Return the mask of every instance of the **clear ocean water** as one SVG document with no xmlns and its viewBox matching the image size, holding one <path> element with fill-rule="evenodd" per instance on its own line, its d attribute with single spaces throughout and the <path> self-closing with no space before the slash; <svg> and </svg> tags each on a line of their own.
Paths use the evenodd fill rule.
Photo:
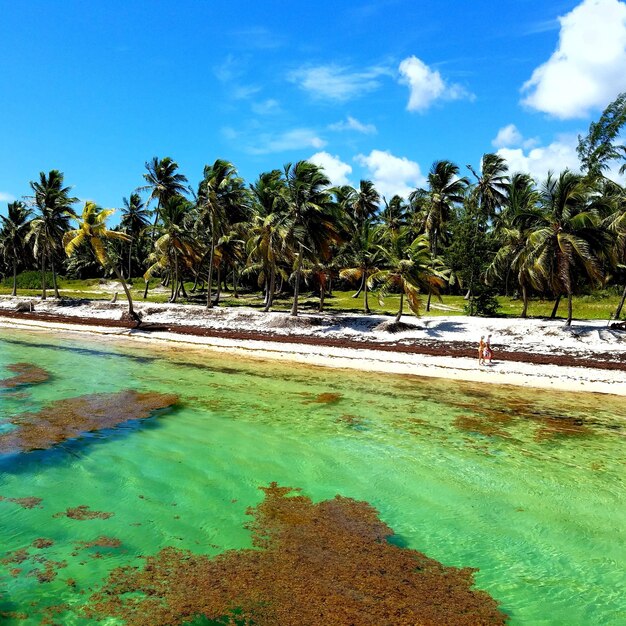
<svg viewBox="0 0 626 626">
<path fill-rule="evenodd" d="M 56 616 L 58 624 L 87 624 L 79 610 L 90 592 L 118 565 L 142 565 L 141 557 L 169 545 L 209 554 L 250 546 L 245 510 L 262 499 L 260 487 L 272 482 L 299 488 L 316 501 L 341 495 L 372 503 L 404 544 L 448 565 L 477 567 L 476 585 L 497 599 L 513 624 L 626 625 L 626 401 L 616 396 L 564 393 L 328 369 L 242 359 L 211 351 L 156 347 L 119 340 L 0 330 L 0 379 L 11 376 L 6 366 L 23 361 L 50 371 L 48 382 L 0 391 L 0 434 L 10 428 L 11 418 L 56 400 L 128 389 L 177 393 L 179 404 L 148 419 L 85 436 L 42 451 L 0 455 L 0 559 L 27 547 L 27 560 L 0 564 L 0 611 L 26 612 L 28 618 L 4 619 L 7 624 L 40 624 L 43 607 L 66 602 L 76 609 Z M 114 514 L 106 519 L 76 520 L 54 514 L 79 505 Z M 31 572 L 46 565 L 41 559 L 64 564 L 51 582 L 40 582 Z M 118 547 L 84 546 L 102 535 L 121 541 Z M 10 498 L 42 497 L 41 505 L 27 510 Z M 54 541 L 48 548 L 32 547 L 38 537 Z"/>
</svg>

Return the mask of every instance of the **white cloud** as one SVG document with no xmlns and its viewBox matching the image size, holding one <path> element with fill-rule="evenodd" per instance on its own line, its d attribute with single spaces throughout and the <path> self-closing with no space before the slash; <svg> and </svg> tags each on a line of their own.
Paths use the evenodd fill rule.
<svg viewBox="0 0 626 626">
<path fill-rule="evenodd" d="M 533 148 L 538 144 L 538 140 L 535 138 L 525 139 L 514 124 L 510 124 L 498 130 L 497 136 L 491 142 L 494 147 L 499 148 L 508 148 L 521 146 L 527 149 Z"/>
<path fill-rule="evenodd" d="M 237 86 L 233 86 L 230 91 L 230 95 L 235 99 L 240 100 L 246 100 L 257 94 L 261 91 L 261 87 L 256 85 L 239 85 Z"/>
<path fill-rule="evenodd" d="M 497 148 L 501 148 L 519 145 L 522 143 L 522 135 L 514 124 L 509 124 L 499 130 L 496 137 L 492 141 L 492 145 Z"/>
<path fill-rule="evenodd" d="M 311 156 L 308 161 L 322 167 L 333 185 L 346 185 L 351 184 L 348 177 L 352 172 L 352 167 L 348 164 L 342 161 L 338 156 L 334 156 L 325 151 L 321 151 Z"/>
<path fill-rule="evenodd" d="M 372 124 L 364 124 L 357 119 L 351 116 L 347 116 L 346 120 L 339 121 L 330 125 L 328 129 L 335 131 L 354 131 L 366 134 L 375 134 L 377 131 L 376 126 Z"/>
<path fill-rule="evenodd" d="M 580 166 L 576 149 L 578 137 L 565 135 L 548 145 L 536 147 L 526 151 L 522 147 L 516 148 L 502 147 L 496 153 L 507 160 L 510 172 L 520 172 L 529 173 L 538 184 L 545 179 L 549 170 L 558 174 L 567 168 L 573 171 L 579 171 Z"/>
<path fill-rule="evenodd" d="M 368 156 L 360 154 L 355 157 L 356 162 L 368 170 L 369 175 L 380 194 L 388 199 L 397 194 L 406 198 L 415 188 L 424 184 L 425 180 L 418 164 L 404 157 L 397 157 L 389 152 L 373 149 Z"/>
<path fill-rule="evenodd" d="M 5 192 L 0 192 L 0 202 L 12 202 L 16 200 L 16 199 L 12 194 Z"/>
<path fill-rule="evenodd" d="M 560 18 L 560 36 L 557 48 L 548 61 L 536 68 L 531 77 L 521 88 L 527 95 L 521 102 L 530 107 L 562 119 L 586 117 L 592 110 L 602 109 L 622 91 L 626 90 L 626 3 L 618 0 L 585 0 L 568 14 Z"/>
<path fill-rule="evenodd" d="M 469 93 L 460 85 L 446 83 L 439 72 L 430 68 L 421 60 L 413 55 L 403 60 L 399 65 L 400 83 L 408 85 L 410 92 L 407 110 L 423 112 L 438 99 L 451 100 L 466 98 L 473 99 L 473 95 Z"/>
<path fill-rule="evenodd" d="M 389 73 L 387 69 L 380 67 L 374 67 L 361 71 L 354 71 L 347 67 L 332 64 L 301 68 L 290 73 L 287 78 L 316 97 L 326 99 L 338 101 L 345 101 L 377 89 L 380 85 L 379 77 Z"/>
<path fill-rule="evenodd" d="M 251 107 L 254 113 L 261 115 L 267 115 L 279 113 L 282 110 L 278 101 L 270 98 L 260 102 L 253 103 Z"/>
<path fill-rule="evenodd" d="M 262 134 L 258 139 L 255 146 L 248 147 L 248 152 L 255 154 L 264 154 L 296 150 L 307 148 L 321 149 L 326 145 L 326 141 L 320 138 L 313 130 L 305 128 L 297 128 L 285 132 L 275 136 L 268 134 Z"/>
</svg>

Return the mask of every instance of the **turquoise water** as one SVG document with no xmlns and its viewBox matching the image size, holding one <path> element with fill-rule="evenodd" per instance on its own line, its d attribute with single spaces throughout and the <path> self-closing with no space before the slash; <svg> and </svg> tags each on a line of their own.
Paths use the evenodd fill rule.
<svg viewBox="0 0 626 626">
<path fill-rule="evenodd" d="M 0 610 L 27 612 L 29 618 L 8 620 L 7 624 L 39 624 L 42 606 L 66 602 L 78 608 L 114 566 L 143 563 L 139 558 L 169 545 L 209 554 L 249 546 L 245 510 L 262 499 L 258 487 L 273 481 L 298 488 L 317 501 L 339 494 L 372 503 L 404 544 L 448 565 L 477 567 L 476 585 L 498 600 L 513 624 L 626 624 L 626 526 L 623 398 L 590 394 L 568 394 L 251 361 L 206 351 L 154 348 L 117 341 L 0 331 L 0 379 L 11 376 L 5 366 L 19 362 L 35 363 L 52 373 L 49 382 L 0 392 L 0 434 L 13 414 L 36 410 L 49 401 L 92 393 L 130 389 L 178 393 L 180 404 L 150 419 L 87 436 L 46 451 L 0 457 L 0 555 L 28 546 L 28 561 L 0 564 Z M 115 514 L 107 519 L 77 520 L 53 515 L 79 505 Z M 52 581 L 40 583 L 30 570 L 43 567 L 37 556 L 66 564 Z M 79 544 L 104 536 L 120 540 L 120 547 L 85 547 Z M 25 509 L 5 499 L 33 496 L 43 498 L 40 507 Z M 87 624 L 75 613 L 65 613 L 56 619 L 63 624 Z M 55 542 L 48 548 L 33 548 L 31 543 L 42 536 Z M 578 419 L 565 429 L 560 427 L 567 416 Z"/>
</svg>

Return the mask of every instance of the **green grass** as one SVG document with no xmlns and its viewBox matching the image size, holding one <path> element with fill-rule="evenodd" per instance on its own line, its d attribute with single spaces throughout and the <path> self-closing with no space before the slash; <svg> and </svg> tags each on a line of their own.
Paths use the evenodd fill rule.
<svg viewBox="0 0 626 626">
<path fill-rule="evenodd" d="M 573 301 L 574 319 L 609 319 L 616 308 L 620 297 L 607 291 L 589 295 L 575 296 Z M 110 300 L 114 294 L 102 291 L 98 278 L 83 280 L 59 278 L 59 287 L 62 297 L 79 299 Z M 332 296 L 327 296 L 325 302 L 325 311 L 332 312 L 358 313 L 363 311 L 363 295 L 353 298 L 355 290 L 334 291 Z M 454 295 L 444 295 L 441 300 L 433 298 L 429 316 L 446 316 L 463 315 L 466 302 L 462 296 Z M 219 306 L 247 306 L 261 309 L 263 306 L 261 293 L 242 291 L 237 299 L 227 292 L 222 294 Z M 399 295 L 391 295 L 380 305 L 376 293 L 369 293 L 369 304 L 371 313 L 396 315 L 399 305 Z M 549 317 L 554 304 L 554 300 L 544 299 L 531 299 L 528 310 L 529 317 Z M 502 296 L 498 298 L 501 307 L 499 315 L 505 317 L 518 317 L 522 309 L 522 300 Z M 300 309 L 305 312 L 317 312 L 319 301 L 317 295 L 311 295 L 310 290 L 302 290 L 300 300 Z M 169 291 L 156 292 L 151 290 L 160 285 L 159 279 L 151 279 L 147 302 L 162 303 L 169 300 Z M 139 302 L 143 302 L 144 283 L 142 278 L 137 278 L 131 288 L 132 297 Z M 273 310 L 290 310 L 292 301 L 291 296 L 275 298 Z M 29 296 L 40 296 L 40 289 L 18 289 L 18 295 Z M 566 315 L 567 307 L 566 299 L 562 299 L 558 315 L 560 319 Z M 0 283 L 0 295 L 10 295 L 11 287 Z M 200 304 L 204 303 L 205 294 L 197 294 L 193 302 Z M 117 299 L 123 301 L 125 297 L 121 288 Z M 426 296 L 424 297 L 421 314 L 425 315 Z M 186 289 L 190 292 L 193 283 L 186 283 Z M 405 302 L 404 313 L 411 314 Z"/>
</svg>

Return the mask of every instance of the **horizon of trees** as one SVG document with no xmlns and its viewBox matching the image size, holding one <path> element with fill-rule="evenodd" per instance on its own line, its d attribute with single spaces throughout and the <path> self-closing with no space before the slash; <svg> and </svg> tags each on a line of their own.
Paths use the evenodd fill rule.
<svg viewBox="0 0 626 626">
<path fill-rule="evenodd" d="M 496 314 L 495 294 L 517 294 L 523 303 L 521 317 L 526 317 L 529 298 L 534 295 L 555 298 L 554 318 L 562 299 L 567 299 L 567 324 L 572 323 L 572 295 L 593 287 L 612 287 L 622 290 L 622 299 L 613 317 L 619 318 L 626 298 L 626 188 L 605 175 L 613 163 L 623 161 L 622 172 L 626 169 L 626 149 L 618 142 L 626 120 L 626 94 L 621 94 L 579 140 L 580 174 L 565 170 L 536 181 L 526 173 L 510 172 L 503 158 L 491 152 L 483 155 L 480 172 L 467 165 L 467 177 L 458 165 L 446 160 L 434 161 L 423 188 L 417 188 L 407 197 L 382 198 L 371 181 L 361 180 L 358 187 L 332 186 L 323 169 L 307 161 L 286 164 L 283 168 L 261 173 L 255 181 L 247 185 L 231 162 L 220 159 L 204 167 L 202 179 L 194 190 L 173 159 L 154 157 L 145 164 L 144 183 L 122 200 L 120 225 L 110 231 L 104 224 L 110 212 L 87 202 L 79 219 L 63 173 L 54 169 L 30 183 L 31 194 L 8 205 L 8 216 L 0 216 L 0 274 L 11 279 L 15 296 L 18 271 L 37 270 L 41 275 L 42 300 L 50 287 L 58 298 L 57 274 L 80 278 L 101 277 L 104 270 L 129 280 L 143 276 L 147 295 L 150 277 L 157 275 L 170 290 L 170 301 L 202 295 L 207 308 L 217 306 L 228 281 L 236 297 L 241 287 L 262 292 L 264 311 L 270 310 L 276 294 L 288 292 L 292 298 L 291 315 L 298 315 L 301 289 L 306 286 L 318 293 L 321 312 L 325 298 L 337 283 L 354 286 L 356 297 L 363 296 L 363 311 L 369 312 L 369 297 L 374 290 L 382 300 L 388 293 L 400 293 L 399 321 L 405 303 L 417 315 L 425 297 L 428 312 L 432 297 L 444 292 L 465 294 L 469 314 Z M 79 229 L 71 230 L 72 221 L 79 222 Z M 68 250 L 68 236 L 76 240 Z M 184 285 L 193 282 L 190 295 Z"/>
</svg>

